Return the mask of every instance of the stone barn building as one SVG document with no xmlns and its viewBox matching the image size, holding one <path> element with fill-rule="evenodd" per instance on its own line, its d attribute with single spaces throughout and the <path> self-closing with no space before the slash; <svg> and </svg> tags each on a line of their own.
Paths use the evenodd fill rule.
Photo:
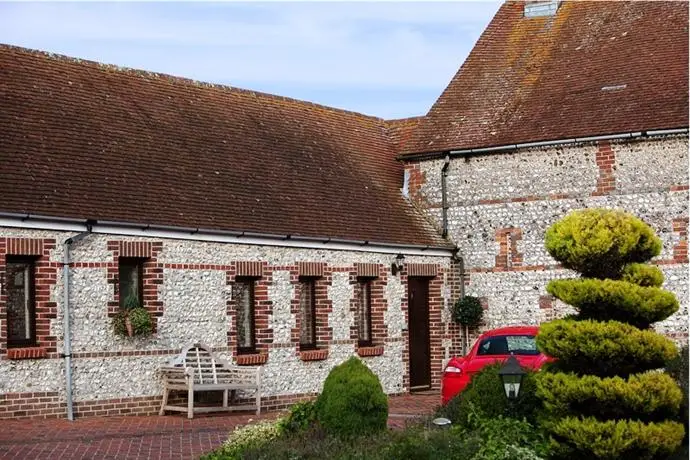
<svg viewBox="0 0 690 460">
<path fill-rule="evenodd" d="M 0 45 L 0 337 L 0 418 L 64 416 L 67 404 L 66 367 L 72 374 L 73 409 L 77 416 L 156 413 L 163 394 L 157 369 L 183 347 L 198 340 L 238 365 L 262 366 L 263 408 L 279 408 L 318 393 L 330 368 L 356 354 L 380 377 L 387 394 L 439 387 L 444 360 L 460 351 L 460 333 L 450 319 L 450 306 L 465 293 L 481 297 L 486 309 L 485 327 L 544 322 L 568 311 L 544 292 L 549 279 L 568 276 L 543 250 L 544 229 L 571 209 L 600 206 L 627 209 L 653 226 L 664 240 L 664 251 L 656 261 L 666 273 L 666 284 L 681 300 L 681 310 L 658 327 L 681 343 L 688 338 L 688 9 L 682 2 L 564 2 L 505 2 L 467 59 L 427 116 L 400 120 L 385 120 L 303 101 Z M 141 337 L 120 337 L 113 332 L 112 319 L 131 294 L 153 317 L 153 334 Z"/>
</svg>

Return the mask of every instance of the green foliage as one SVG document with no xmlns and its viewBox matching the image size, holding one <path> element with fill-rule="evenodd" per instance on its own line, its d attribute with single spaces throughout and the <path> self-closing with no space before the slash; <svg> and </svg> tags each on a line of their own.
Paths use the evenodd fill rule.
<svg viewBox="0 0 690 460">
<path fill-rule="evenodd" d="M 583 376 L 561 373 L 542 373 L 537 376 L 537 393 L 544 403 L 545 408 L 554 415 L 564 416 L 581 414 L 588 416 L 598 416 L 607 419 L 634 418 L 646 421 L 662 420 L 676 415 L 682 399 L 682 392 L 669 375 L 657 372 L 648 372 L 640 374 L 633 374 L 626 380 L 617 376 L 605 379 L 589 375 Z"/>
<path fill-rule="evenodd" d="M 471 296 L 464 296 L 456 301 L 453 308 L 452 315 L 453 321 L 470 329 L 479 326 L 482 320 L 483 314 L 483 309 L 479 298 Z"/>
<path fill-rule="evenodd" d="M 593 417 L 580 418 L 576 417 L 567 417 L 557 421 L 550 427 L 554 440 L 554 449 L 559 457 L 571 459 L 617 459 L 628 458 L 638 460 L 660 458 L 665 458 L 674 452 L 684 438 L 684 429 L 682 424 L 669 421 L 657 423 L 646 423 L 634 420 L 612 420 L 600 421 Z"/>
<path fill-rule="evenodd" d="M 602 209 L 574 211 L 547 230 L 546 245 L 548 252 L 566 267 L 580 272 L 583 278 L 551 281 L 546 290 L 575 308 L 579 314 L 542 325 L 536 342 L 540 350 L 559 360 L 544 368 L 538 379 L 538 394 L 544 402 L 545 416 L 542 420 L 553 436 L 556 457 L 572 459 L 664 458 L 677 449 L 686 431 L 682 424 L 668 420 L 675 418 L 683 396 L 677 384 L 667 375 L 657 372 L 645 372 L 660 368 L 676 354 L 675 343 L 650 329 L 651 324 L 667 318 L 678 309 L 678 301 L 672 293 L 662 290 L 663 274 L 657 267 L 641 264 L 660 252 L 661 242 L 648 225 L 627 213 Z"/>
<path fill-rule="evenodd" d="M 277 439 L 280 435 L 280 431 L 276 422 L 268 421 L 258 423 L 237 428 L 230 434 L 228 440 L 218 449 L 202 457 L 202 460 L 237 460 L 245 458 L 245 453 L 250 450 L 258 448 L 266 445 L 271 441 Z"/>
<path fill-rule="evenodd" d="M 564 267 L 577 271 L 588 277 L 618 279 L 623 266 L 630 263 L 643 262 L 659 254 L 661 247 L 661 241 L 647 224 L 630 214 L 618 210 L 596 209 L 586 209 L 572 212 L 549 228 L 546 233 L 546 248 L 550 255 L 563 264 Z"/>
<path fill-rule="evenodd" d="M 548 292 L 566 303 L 571 305 L 579 311 L 579 319 L 594 319 L 602 321 L 612 320 L 625 322 L 642 329 L 648 328 L 651 324 L 667 318 L 678 310 L 679 304 L 674 294 L 656 287 L 645 287 L 625 281 L 583 278 L 581 279 L 570 279 L 552 280 L 547 287 Z M 643 273 L 643 270 L 637 269 L 636 273 Z"/>
<path fill-rule="evenodd" d="M 138 307 L 131 309 L 121 309 L 113 318 L 112 323 L 114 331 L 117 335 L 124 336 L 128 335 L 126 323 L 128 317 L 132 327 L 134 336 L 145 335 L 151 334 L 153 330 L 153 323 L 149 312 L 144 307 Z"/>
<path fill-rule="evenodd" d="M 499 374 L 500 364 L 488 365 L 474 376 L 466 389 L 455 397 L 437 412 L 437 416 L 447 417 L 455 424 L 467 428 L 476 428 L 477 421 L 503 416 L 535 422 L 543 405 L 536 394 L 535 372 L 528 371 L 523 380 L 517 400 L 510 400 L 506 397 L 504 388 Z"/>
<path fill-rule="evenodd" d="M 687 444 L 687 440 L 689 416 L 689 406 L 688 402 L 690 378 L 689 373 L 689 352 L 688 345 L 684 345 L 676 356 L 666 364 L 666 371 L 677 383 L 681 389 L 682 395 L 683 396 L 679 412 L 679 421 L 685 424 L 686 432 L 686 446 Z"/>
<path fill-rule="evenodd" d="M 343 363 L 333 368 L 326 379 L 323 390 L 316 403 L 317 418 L 327 433 L 338 436 L 348 437 L 385 430 L 387 425 L 388 409 L 388 401 L 377 376 L 356 357 L 352 357 Z"/>
<path fill-rule="evenodd" d="M 280 420 L 278 424 L 281 433 L 291 435 L 305 431 L 315 424 L 317 417 L 315 404 L 312 400 L 295 404 L 291 407 L 288 415 Z"/>
<path fill-rule="evenodd" d="M 604 323 L 588 320 L 579 321 L 569 320 L 556 320 L 542 325 L 536 339 L 538 348 L 548 355 L 559 359 L 556 369 L 582 374 L 592 374 L 600 376 L 628 375 L 637 372 L 660 368 L 677 353 L 675 344 L 669 339 L 651 330 L 642 330 L 627 324 L 611 321 Z"/>
<path fill-rule="evenodd" d="M 648 264 L 632 263 L 624 266 L 621 276 L 621 280 L 636 284 L 640 286 L 651 287 L 662 287 L 664 280 L 664 276 L 662 271 L 658 267 Z"/>
<path fill-rule="evenodd" d="M 537 460 L 548 455 L 550 450 L 548 438 L 543 432 L 525 420 L 520 420 L 508 417 L 499 416 L 494 418 L 482 419 L 477 428 L 477 433 L 482 441 L 481 447 L 471 460 L 512 460 L 516 459 L 527 460 Z"/>
</svg>

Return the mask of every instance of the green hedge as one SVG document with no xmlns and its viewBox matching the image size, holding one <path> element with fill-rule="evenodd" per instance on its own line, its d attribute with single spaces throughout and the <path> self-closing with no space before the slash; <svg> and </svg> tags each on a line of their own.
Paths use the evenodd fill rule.
<svg viewBox="0 0 690 460">
<path fill-rule="evenodd" d="M 621 459 L 642 460 L 660 458 L 665 458 L 672 454 L 684 438 L 684 430 L 683 425 L 677 422 L 646 423 L 632 420 L 600 421 L 592 417 L 581 418 L 573 417 L 567 417 L 557 421 L 550 427 L 554 442 L 554 450 L 561 458 L 590 460 L 594 458 L 616 460 Z"/>
<path fill-rule="evenodd" d="M 602 209 L 586 209 L 572 212 L 549 228 L 546 233 L 546 250 L 567 268 L 577 271 L 589 277 L 618 279 L 623 266 L 630 263 L 643 262 L 659 254 L 662 246 L 661 241 L 647 224 L 627 212 Z"/>
<path fill-rule="evenodd" d="M 627 324 L 611 321 L 605 323 L 588 320 L 579 321 L 567 320 L 556 320 L 542 325 L 536 339 L 539 350 L 559 360 L 555 367 L 560 370 L 573 372 L 577 374 L 591 374 L 603 377 L 617 375 L 626 376 L 630 374 L 647 370 L 662 368 L 666 362 L 678 353 L 673 341 L 651 330 L 642 330 Z"/>
<path fill-rule="evenodd" d="M 387 426 L 388 410 L 388 400 L 376 375 L 356 357 L 351 358 L 332 369 L 325 381 L 323 389 L 316 402 L 316 412 L 318 420 L 327 433 L 337 436 L 348 437 L 385 430 Z"/>
<path fill-rule="evenodd" d="M 646 421 L 659 420 L 676 417 L 683 397 L 682 391 L 678 387 L 672 377 L 666 374 L 652 371 L 647 373 L 631 375 L 627 380 L 620 377 L 603 378 L 587 375 L 541 373 L 537 378 L 537 393 L 544 403 L 545 408 L 554 415 L 566 416 L 579 414 L 596 416 L 600 419 L 636 418 Z"/>
<path fill-rule="evenodd" d="M 625 281 L 584 278 L 580 279 L 564 279 L 550 281 L 547 287 L 548 292 L 578 310 L 580 319 L 593 319 L 603 321 L 611 320 L 624 322 L 643 329 L 648 328 L 650 324 L 660 321 L 670 316 L 678 310 L 679 303 L 674 294 L 656 287 L 645 287 Z"/>
</svg>

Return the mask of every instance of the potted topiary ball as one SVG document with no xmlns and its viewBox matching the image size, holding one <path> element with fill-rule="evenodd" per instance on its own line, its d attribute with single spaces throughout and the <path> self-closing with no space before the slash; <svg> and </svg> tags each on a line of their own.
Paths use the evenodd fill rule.
<svg viewBox="0 0 690 460">
<path fill-rule="evenodd" d="M 469 339 L 469 330 L 477 327 L 480 325 L 483 318 L 483 308 L 479 298 L 471 296 L 463 296 L 462 298 L 458 299 L 453 308 L 452 315 L 453 321 L 464 327 L 463 344 L 463 353 L 467 353 L 467 347 Z"/>
<path fill-rule="evenodd" d="M 140 305 L 138 297 L 134 293 L 130 293 L 126 298 L 122 307 L 113 319 L 113 326 L 114 330 L 117 335 L 131 337 L 141 335 L 147 335 L 152 333 L 153 327 L 152 320 L 149 312 L 144 307 Z"/>
</svg>

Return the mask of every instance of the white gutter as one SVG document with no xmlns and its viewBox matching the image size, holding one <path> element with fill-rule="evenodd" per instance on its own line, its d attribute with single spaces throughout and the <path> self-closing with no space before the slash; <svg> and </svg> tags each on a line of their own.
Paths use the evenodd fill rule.
<svg viewBox="0 0 690 460">
<path fill-rule="evenodd" d="M 79 232 L 90 232 L 96 234 L 105 234 L 152 238 L 159 238 L 222 243 L 310 249 L 319 249 L 390 254 L 402 254 L 412 256 L 426 256 L 449 257 L 453 255 L 453 248 L 397 244 L 364 241 L 285 235 L 274 235 L 249 232 L 224 231 L 208 229 L 161 226 L 121 222 L 95 221 L 25 214 L 5 213 L 0 212 L 0 227 L 23 228 L 28 229 Z"/>
<path fill-rule="evenodd" d="M 678 128 L 676 129 L 652 130 L 641 132 L 633 132 L 574 138 L 514 144 L 510 144 L 498 146 L 456 150 L 452 150 L 448 152 L 437 152 L 401 155 L 397 158 L 401 160 L 407 160 L 441 158 L 448 154 L 452 156 L 498 152 L 513 151 L 518 149 L 575 144 L 607 140 L 617 140 L 642 138 L 681 134 L 688 134 L 688 128 Z"/>
</svg>

